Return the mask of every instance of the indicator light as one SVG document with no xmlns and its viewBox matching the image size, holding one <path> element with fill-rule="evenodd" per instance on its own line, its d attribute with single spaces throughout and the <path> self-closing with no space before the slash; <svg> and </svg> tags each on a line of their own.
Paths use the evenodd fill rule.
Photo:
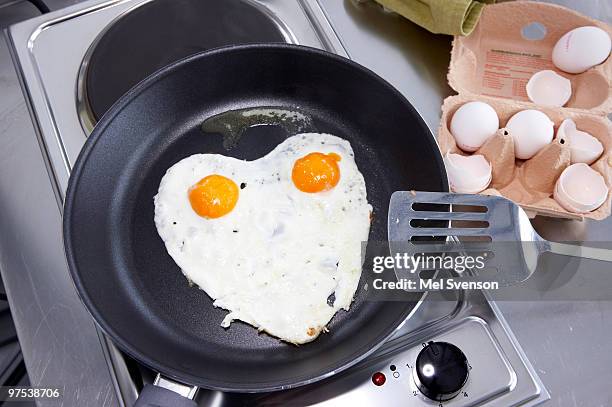
<svg viewBox="0 0 612 407">
<path fill-rule="evenodd" d="M 377 386 L 381 386 L 386 382 L 386 378 L 384 374 L 380 372 L 377 372 L 372 375 L 372 382 Z"/>
</svg>

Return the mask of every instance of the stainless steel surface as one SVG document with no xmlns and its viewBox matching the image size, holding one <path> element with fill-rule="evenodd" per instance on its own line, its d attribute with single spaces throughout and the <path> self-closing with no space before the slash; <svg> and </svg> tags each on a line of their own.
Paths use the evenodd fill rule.
<svg viewBox="0 0 612 407">
<path fill-rule="evenodd" d="M 484 272 L 464 277 L 465 280 L 478 281 L 490 280 L 492 275 L 485 271 L 493 271 L 494 281 L 503 287 L 515 285 L 528 279 L 535 271 L 541 254 L 550 252 L 566 256 L 578 257 L 612 262 L 612 251 L 606 249 L 573 245 L 545 240 L 535 230 L 525 211 L 518 205 L 506 198 L 495 196 L 441 192 L 403 191 L 395 191 L 391 197 L 388 218 L 388 234 L 392 256 L 437 254 L 452 248 L 453 242 L 439 244 L 415 245 L 411 244 L 413 237 L 429 237 L 434 238 L 447 237 L 460 238 L 465 236 L 490 238 L 490 242 L 479 242 L 478 248 L 475 242 L 471 242 L 471 249 L 492 250 L 494 255 L 486 260 Z M 450 211 L 429 211 L 422 209 L 417 210 L 412 207 L 416 204 L 437 204 L 450 205 Z M 413 221 L 432 221 L 445 220 L 450 221 L 448 228 L 430 227 L 423 225 L 413 226 Z M 419 281 L 419 270 L 396 269 L 396 273 L 404 279 Z M 462 211 L 460 207 L 484 207 L 484 211 Z M 457 223 L 457 222 L 481 222 L 476 224 Z M 499 246 L 494 247 L 495 242 L 500 242 Z M 511 242 L 523 242 L 520 244 L 511 244 Z M 460 245 L 453 248 L 463 249 Z"/>
<path fill-rule="evenodd" d="M 0 38 L 0 181 L 0 266 L 31 382 L 35 386 L 58 386 L 63 389 L 63 404 L 68 405 L 84 405 L 86 399 L 100 406 L 119 406 L 108 370 L 99 368 L 106 363 L 93 322 L 82 306 L 74 291 L 71 280 L 67 274 L 61 239 L 61 219 L 45 163 L 19 83 L 5 38 Z M 14 2 L 0 8 L 0 19 L 2 25 L 38 15 L 34 8 L 24 2 Z M 52 401 L 41 401 L 39 405 L 58 405 Z"/>
<path fill-rule="evenodd" d="M 440 119 L 440 108 L 444 98 L 453 93 L 446 81 L 446 75 L 450 59 L 451 37 L 432 34 L 395 14 L 386 12 L 371 0 L 359 3 L 354 0 L 319 0 L 331 24 L 351 58 L 375 71 L 402 92 L 415 107 L 435 135 Z"/>
<path fill-rule="evenodd" d="M 136 392 L 129 375 L 112 377 L 109 372 L 126 372 L 124 357 L 113 347 L 101 346 L 94 327 L 76 297 L 65 266 L 61 241 L 61 196 L 66 184 L 70 160 L 74 160 L 85 138 L 77 118 L 75 76 L 60 81 L 45 90 L 39 80 L 69 70 L 76 74 L 78 67 L 71 62 L 80 52 L 68 51 L 66 55 L 49 52 L 58 37 L 61 45 L 69 50 L 80 38 L 60 29 L 35 30 L 46 22 L 69 22 L 61 16 L 72 16 L 83 8 L 101 4 L 97 0 L 81 3 L 77 0 L 46 0 L 52 8 L 79 3 L 74 7 L 13 27 L 11 34 L 27 87 L 36 133 L 21 94 L 5 41 L 0 41 L 0 138 L 3 147 L 0 157 L 0 265 L 7 287 L 27 365 L 33 383 L 39 386 L 65 384 L 64 405 L 117 406 L 124 400 L 130 406 Z M 374 70 L 401 90 L 414 105 L 434 132 L 438 125 L 441 100 L 450 93 L 445 77 L 449 59 L 450 41 L 448 37 L 432 35 L 395 15 L 384 12 L 369 2 L 356 6 L 349 0 L 320 0 L 305 0 L 300 3 L 305 16 L 315 17 L 318 41 L 329 49 L 345 47 L 352 58 Z M 532 303 L 518 302 L 501 304 L 527 354 L 551 391 L 553 405 L 583 405 L 585 401 L 594 406 L 612 406 L 612 390 L 608 385 L 610 362 L 605 344 L 612 333 L 612 303 Z M 612 222 L 579 222 L 536 219 L 534 223 L 541 234 L 550 240 L 565 238 L 569 240 L 609 240 Z M 500 314 L 490 324 L 501 349 L 511 349 L 511 366 L 523 366 L 529 374 L 529 363 L 523 364 L 524 356 Z M 8 24 L 36 15 L 35 9 L 21 0 L 0 9 L 0 21 Z M 612 5 L 607 1 L 573 2 L 582 11 L 609 22 Z M 72 117 L 70 126 L 56 120 L 46 100 L 47 90 Z M 212 405 L 220 405 L 232 396 L 209 392 L 205 397 Z M 420 308 L 436 320 L 435 307 Z M 423 329 L 438 329 L 435 322 L 428 322 Z M 39 75 L 37 65 L 43 61 L 45 73 Z M 576 386 L 575 376 L 589 379 Z M 66 154 L 62 151 L 63 136 L 67 139 Z M 488 308 L 496 314 L 498 305 L 491 303 Z M 33 51 L 40 51 L 40 61 L 33 57 Z M 121 390 L 117 399 L 113 390 L 115 385 Z M 104 368 L 106 359 L 112 366 L 111 370 Z M 439 323 L 447 323 L 449 318 L 442 316 Z M 119 7 L 128 2 L 112 1 Z M 63 99 L 64 89 L 72 98 Z M 576 352 L 587 347 L 591 352 Z M 83 27 L 84 37 L 88 35 L 87 27 Z M 402 329 L 413 330 L 407 323 Z M 544 390 L 539 397 L 547 398 Z M 349 381 L 356 387 L 359 381 Z"/>
</svg>

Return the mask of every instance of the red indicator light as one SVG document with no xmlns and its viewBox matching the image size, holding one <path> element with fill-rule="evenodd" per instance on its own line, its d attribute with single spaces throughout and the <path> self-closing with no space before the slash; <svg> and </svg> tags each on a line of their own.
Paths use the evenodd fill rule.
<svg viewBox="0 0 612 407">
<path fill-rule="evenodd" d="M 372 382 L 377 386 L 381 386 L 386 382 L 386 378 L 384 374 L 380 372 L 377 372 L 372 375 Z"/>
</svg>

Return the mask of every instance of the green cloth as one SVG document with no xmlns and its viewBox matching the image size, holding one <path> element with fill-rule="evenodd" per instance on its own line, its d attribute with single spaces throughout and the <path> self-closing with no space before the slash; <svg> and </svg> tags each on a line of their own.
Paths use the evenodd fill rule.
<svg viewBox="0 0 612 407">
<path fill-rule="evenodd" d="M 434 33 L 457 35 L 466 35 L 470 34 L 476 25 L 485 5 L 496 2 L 493 0 L 386 0 L 375 0 L 380 4 Z"/>
</svg>

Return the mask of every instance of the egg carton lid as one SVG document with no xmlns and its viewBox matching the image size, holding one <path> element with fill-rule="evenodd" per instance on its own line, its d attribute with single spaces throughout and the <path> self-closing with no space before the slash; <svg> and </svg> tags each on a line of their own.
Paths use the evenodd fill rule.
<svg viewBox="0 0 612 407">
<path fill-rule="evenodd" d="M 596 26 L 606 31 L 612 38 L 612 29 L 609 25 L 558 5 L 520 0 L 489 5 L 485 8 L 475 29 L 469 36 L 454 36 L 447 79 L 451 87 L 460 94 L 485 96 L 491 98 L 510 99 L 528 103 L 536 107 L 527 97 L 525 87 L 528 80 L 535 72 L 550 69 L 571 80 L 573 95 L 563 109 L 587 111 L 600 115 L 605 115 L 612 110 L 612 57 L 581 74 L 570 74 L 559 70 L 552 64 L 552 50 L 559 38 L 572 29 L 584 26 Z"/>
</svg>

